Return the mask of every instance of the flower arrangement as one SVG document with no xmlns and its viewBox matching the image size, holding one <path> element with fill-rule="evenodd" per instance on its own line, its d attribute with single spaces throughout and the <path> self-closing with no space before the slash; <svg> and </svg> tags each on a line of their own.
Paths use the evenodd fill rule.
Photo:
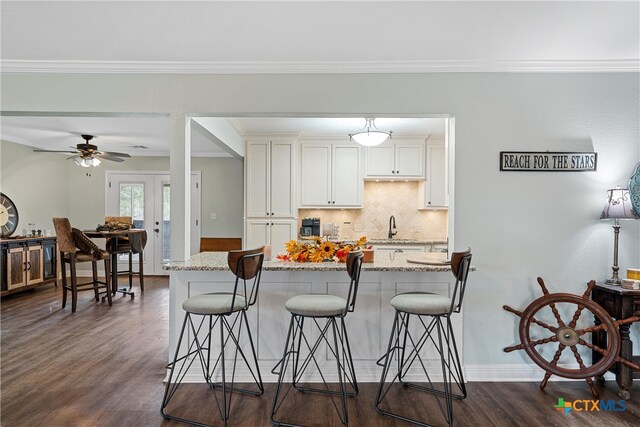
<svg viewBox="0 0 640 427">
<path fill-rule="evenodd" d="M 362 236 L 354 244 L 347 244 L 343 242 L 337 242 L 323 241 L 319 236 L 307 242 L 301 242 L 294 240 L 289 241 L 285 244 L 286 254 L 278 254 L 277 259 L 285 261 L 304 262 L 319 262 L 336 260 L 339 262 L 345 262 L 348 254 L 352 251 L 359 250 L 366 247 L 366 237 Z"/>
</svg>

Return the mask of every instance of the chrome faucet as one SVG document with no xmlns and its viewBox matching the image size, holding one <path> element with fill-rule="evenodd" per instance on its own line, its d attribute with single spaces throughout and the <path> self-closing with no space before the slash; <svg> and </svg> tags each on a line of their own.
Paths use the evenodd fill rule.
<svg viewBox="0 0 640 427">
<path fill-rule="evenodd" d="M 389 221 L 389 227 L 388 238 L 391 239 L 392 239 L 393 236 L 397 234 L 397 230 L 396 232 L 391 231 L 396 229 L 396 225 L 395 218 L 393 215 L 391 215 Z"/>
</svg>

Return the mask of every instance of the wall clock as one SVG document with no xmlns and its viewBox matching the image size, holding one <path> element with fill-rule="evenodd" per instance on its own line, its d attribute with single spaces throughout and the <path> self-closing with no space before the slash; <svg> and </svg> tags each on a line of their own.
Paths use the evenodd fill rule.
<svg viewBox="0 0 640 427">
<path fill-rule="evenodd" d="M 3 237 L 8 237 L 12 235 L 17 228 L 19 217 L 17 209 L 15 205 L 12 200 L 3 193 L 0 193 L 0 235 Z"/>
<path fill-rule="evenodd" d="M 630 179 L 628 186 L 631 202 L 632 206 L 639 217 L 640 215 L 640 162 L 636 167 Z"/>
</svg>

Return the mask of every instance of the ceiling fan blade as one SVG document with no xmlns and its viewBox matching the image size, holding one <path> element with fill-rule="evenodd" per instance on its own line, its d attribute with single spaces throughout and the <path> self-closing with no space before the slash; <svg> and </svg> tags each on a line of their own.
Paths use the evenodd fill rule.
<svg viewBox="0 0 640 427">
<path fill-rule="evenodd" d="M 77 152 L 78 151 L 64 150 L 51 150 L 37 149 L 32 150 L 35 152 L 56 152 L 61 153 L 76 154 Z"/>
<path fill-rule="evenodd" d="M 124 159 L 119 157 L 107 155 L 103 154 L 105 153 L 99 154 L 95 154 L 94 152 L 93 157 L 101 159 L 106 160 L 117 162 L 124 162 Z"/>
<path fill-rule="evenodd" d="M 124 157 L 128 158 L 131 157 L 130 155 L 126 153 L 110 152 L 101 151 L 102 155 L 103 154 L 120 157 Z"/>
<path fill-rule="evenodd" d="M 76 154 L 74 155 L 73 155 L 69 157 L 67 157 L 67 160 L 73 159 L 81 157 L 81 155 L 80 154 Z"/>
</svg>

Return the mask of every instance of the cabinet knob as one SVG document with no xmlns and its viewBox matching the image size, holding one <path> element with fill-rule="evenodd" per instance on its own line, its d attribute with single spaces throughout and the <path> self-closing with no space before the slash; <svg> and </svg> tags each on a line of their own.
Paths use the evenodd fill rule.
<svg viewBox="0 0 640 427">
<path fill-rule="evenodd" d="M 331 204 L 331 201 L 328 201 L 328 204 Z"/>
<path fill-rule="evenodd" d="M 392 174 L 395 174 L 395 171 L 392 170 Z"/>
<path fill-rule="evenodd" d="M 400 170 L 396 171 L 397 174 L 401 173 L 398 171 Z"/>
<path fill-rule="evenodd" d="M 335 204 L 335 201 L 332 201 L 332 204 Z"/>
</svg>

